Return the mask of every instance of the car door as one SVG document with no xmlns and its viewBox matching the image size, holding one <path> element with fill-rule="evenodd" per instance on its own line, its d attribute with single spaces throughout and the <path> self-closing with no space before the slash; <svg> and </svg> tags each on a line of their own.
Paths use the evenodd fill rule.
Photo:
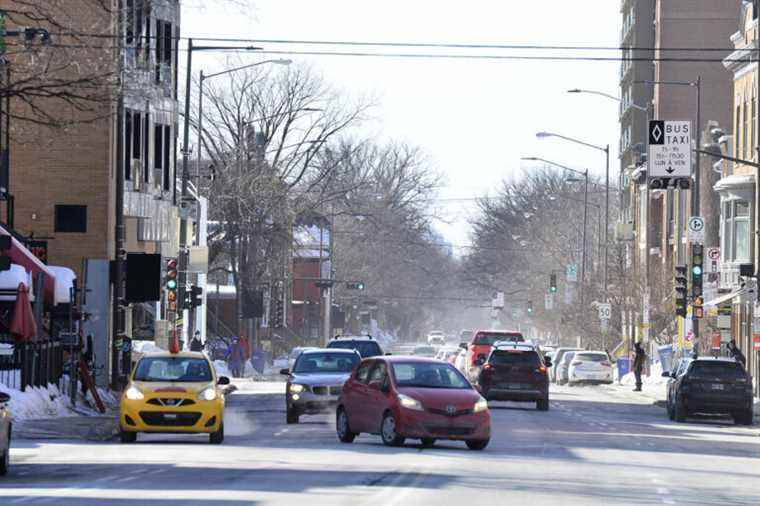
<svg viewBox="0 0 760 506">
<path fill-rule="evenodd" d="M 349 422 L 352 429 L 356 432 L 367 432 L 366 424 L 367 418 L 365 411 L 367 407 L 368 395 L 368 385 L 369 373 L 375 360 L 364 360 L 360 364 L 343 389 L 343 403 L 348 414 Z"/>
<path fill-rule="evenodd" d="M 10 430 L 10 414 L 7 405 L 7 399 L 3 393 L 3 399 L 0 399 L 0 454 L 4 453 L 9 448 L 10 444 L 9 438 L 8 438 Z"/>
<path fill-rule="evenodd" d="M 369 380 L 367 387 L 368 403 L 366 411 L 368 431 L 372 433 L 379 433 L 383 413 L 384 413 L 388 406 L 388 395 L 384 390 L 383 385 L 389 384 L 388 371 L 388 364 L 383 360 L 377 360 L 370 371 Z"/>
</svg>

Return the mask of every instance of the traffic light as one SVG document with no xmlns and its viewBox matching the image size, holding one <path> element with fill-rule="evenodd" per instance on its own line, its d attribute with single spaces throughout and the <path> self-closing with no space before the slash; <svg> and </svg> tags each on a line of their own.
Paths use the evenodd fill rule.
<svg viewBox="0 0 760 506">
<path fill-rule="evenodd" d="M 687 301 L 688 287 L 687 268 L 685 265 L 675 265 L 675 307 L 677 316 L 686 317 L 687 311 Z"/>
<path fill-rule="evenodd" d="M 533 301 L 531 300 L 529 300 L 527 304 L 527 313 L 528 315 L 532 315 L 533 313 Z"/>
<path fill-rule="evenodd" d="M 557 291 L 557 275 L 553 273 L 550 275 L 549 292 L 552 293 L 556 293 Z"/>
<path fill-rule="evenodd" d="M 276 298 L 274 302 L 273 313 L 272 318 L 273 316 L 272 326 L 275 328 L 282 328 L 284 321 L 284 303 L 280 298 Z"/>
<path fill-rule="evenodd" d="M 360 281 L 355 281 L 353 282 L 347 282 L 346 285 L 346 289 L 351 290 L 359 290 L 361 291 L 365 289 L 365 285 L 364 282 Z"/>
<path fill-rule="evenodd" d="M 692 266 L 691 270 L 692 274 L 692 296 L 693 300 L 702 296 L 703 280 L 703 246 L 700 244 L 692 244 Z"/>
<path fill-rule="evenodd" d="M 186 307 L 192 309 L 201 306 L 203 301 L 202 298 L 203 288 L 198 286 L 192 285 L 187 295 Z"/>
<path fill-rule="evenodd" d="M 169 311 L 177 311 L 177 290 L 178 286 L 177 275 L 177 259 L 169 259 L 166 266 L 167 268 L 165 282 L 165 288 L 167 292 L 167 307 Z"/>
<path fill-rule="evenodd" d="M 699 319 L 703 318 L 704 314 L 703 304 L 703 300 L 702 296 L 696 296 L 693 301 L 693 313 L 695 318 Z"/>
</svg>

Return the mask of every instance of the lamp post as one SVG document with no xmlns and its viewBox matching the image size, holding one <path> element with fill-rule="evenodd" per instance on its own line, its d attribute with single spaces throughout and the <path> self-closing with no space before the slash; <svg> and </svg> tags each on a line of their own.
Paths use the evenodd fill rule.
<svg viewBox="0 0 760 506">
<path fill-rule="evenodd" d="M 604 241 L 605 245 L 604 252 L 603 279 L 603 288 L 605 303 L 608 299 L 608 259 L 609 243 L 608 239 L 609 223 L 609 145 L 603 147 L 588 143 L 571 137 L 549 132 L 538 132 L 535 136 L 539 139 L 553 137 L 561 139 L 593 149 L 604 152 L 606 161 L 605 170 L 605 220 Z M 586 182 L 588 186 L 588 179 Z"/>
<path fill-rule="evenodd" d="M 585 181 L 584 190 L 584 209 L 583 218 L 582 241 L 582 258 L 581 281 L 581 309 L 584 305 L 585 280 L 586 268 L 586 234 L 588 215 L 588 170 L 580 171 L 552 161 L 537 157 L 524 157 L 520 160 L 527 161 L 536 161 L 545 163 L 583 176 Z"/>
</svg>

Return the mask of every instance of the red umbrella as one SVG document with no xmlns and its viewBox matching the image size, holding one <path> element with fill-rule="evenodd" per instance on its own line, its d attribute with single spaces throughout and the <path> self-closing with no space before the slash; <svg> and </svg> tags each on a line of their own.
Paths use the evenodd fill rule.
<svg viewBox="0 0 760 506">
<path fill-rule="evenodd" d="M 37 327 L 32 310 L 28 295 L 28 290 L 24 284 L 20 283 L 18 287 L 18 291 L 9 332 L 19 341 L 30 341 L 37 336 Z"/>
</svg>

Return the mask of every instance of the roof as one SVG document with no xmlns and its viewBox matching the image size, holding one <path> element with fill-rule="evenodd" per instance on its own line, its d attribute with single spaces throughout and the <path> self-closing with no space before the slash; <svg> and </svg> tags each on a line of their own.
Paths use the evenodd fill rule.
<svg viewBox="0 0 760 506">
<path fill-rule="evenodd" d="M 402 363 L 415 362 L 434 363 L 439 364 L 443 363 L 448 364 L 447 362 L 443 362 L 439 360 L 432 358 L 418 356 L 412 355 L 385 355 L 387 356 L 374 357 L 370 357 L 367 359 L 382 359 L 390 363 Z"/>
<path fill-rule="evenodd" d="M 704 357 L 700 357 L 691 360 L 694 362 L 720 362 L 733 363 L 737 363 L 736 360 L 730 357 L 710 357 L 706 356 Z"/>
<path fill-rule="evenodd" d="M 167 351 L 163 351 L 159 352 L 151 352 L 143 354 L 143 357 L 152 358 L 170 357 L 183 358 L 200 358 L 208 360 L 208 357 L 204 353 L 200 352 L 195 352 L 185 351 L 174 354 Z"/>
<path fill-rule="evenodd" d="M 474 331 L 475 334 L 480 333 L 506 334 L 517 334 L 522 335 L 522 332 L 521 332 L 517 330 L 505 330 L 485 329 L 482 329 Z"/>
<path fill-rule="evenodd" d="M 361 335 L 351 336 L 347 335 L 345 336 L 341 335 L 333 337 L 333 340 L 351 340 L 372 341 L 376 341 L 372 336 L 368 335 Z"/>
<path fill-rule="evenodd" d="M 301 355 L 309 355 L 311 354 L 328 352 L 332 354 L 336 353 L 340 353 L 354 355 L 358 353 L 355 349 L 338 348 L 313 348 L 302 351 Z"/>
</svg>

